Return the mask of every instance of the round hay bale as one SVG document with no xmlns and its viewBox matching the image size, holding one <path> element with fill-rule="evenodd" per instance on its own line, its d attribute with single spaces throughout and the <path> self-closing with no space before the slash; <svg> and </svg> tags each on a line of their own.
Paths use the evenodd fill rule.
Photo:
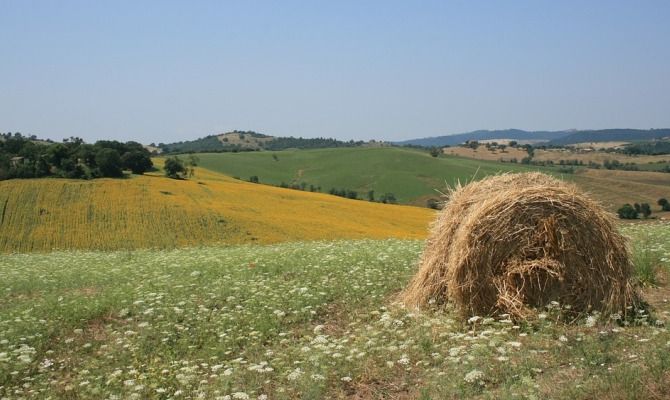
<svg viewBox="0 0 670 400">
<path fill-rule="evenodd" d="M 617 231 L 613 217 L 598 204 L 577 190 L 575 186 L 541 173 L 497 175 L 451 190 L 446 204 L 434 223 L 416 274 L 401 297 L 406 305 L 420 307 L 432 302 L 441 303 L 451 302 L 465 316 L 507 313 L 516 318 L 527 318 L 534 308 L 543 307 L 554 300 L 576 312 L 598 310 L 605 314 L 626 312 L 638 299 L 630 280 L 632 269 L 625 238 Z"/>
</svg>

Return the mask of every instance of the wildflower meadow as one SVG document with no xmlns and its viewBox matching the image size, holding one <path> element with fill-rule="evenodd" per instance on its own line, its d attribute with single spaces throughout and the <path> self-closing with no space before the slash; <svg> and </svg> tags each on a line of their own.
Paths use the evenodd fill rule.
<svg viewBox="0 0 670 400">
<path fill-rule="evenodd" d="M 172 250 L 149 250 L 102 252 L 63 252 L 5 255 L 0 260 L 0 398 L 200 399 L 442 398 L 596 398 L 610 392 L 612 398 L 667 398 L 670 373 L 669 292 L 652 284 L 645 285 L 651 307 L 629 322 L 587 314 L 569 326 L 561 315 L 562 304 L 548 304 L 535 319 L 518 325 L 506 316 L 460 318 L 448 309 L 418 310 L 404 308 L 396 298 L 414 271 L 423 241 L 390 239 L 207 247 Z M 624 232 L 642 244 L 664 270 L 670 267 L 670 225 L 661 223 L 625 226 Z"/>
</svg>

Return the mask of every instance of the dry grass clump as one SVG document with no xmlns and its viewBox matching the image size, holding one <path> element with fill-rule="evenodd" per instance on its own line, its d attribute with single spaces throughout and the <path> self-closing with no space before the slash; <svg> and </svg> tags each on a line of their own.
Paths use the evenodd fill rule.
<svg viewBox="0 0 670 400">
<path fill-rule="evenodd" d="M 630 281 L 632 266 L 624 237 L 618 233 L 613 218 L 595 202 L 579 192 L 575 186 L 540 173 L 498 175 L 452 189 L 448 195 L 449 200 L 435 222 L 422 257 L 419 270 L 402 296 L 406 305 L 420 307 L 432 301 L 439 303 L 451 302 L 466 316 L 508 313 L 517 318 L 527 318 L 535 307 L 542 307 L 554 300 L 569 306 L 573 312 L 601 311 L 606 314 L 617 313 L 626 314 L 627 308 L 637 302 L 637 295 Z"/>
</svg>

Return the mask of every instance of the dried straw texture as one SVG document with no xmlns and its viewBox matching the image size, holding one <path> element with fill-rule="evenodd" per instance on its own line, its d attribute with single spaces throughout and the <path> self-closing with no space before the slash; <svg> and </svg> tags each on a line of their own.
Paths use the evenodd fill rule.
<svg viewBox="0 0 670 400">
<path fill-rule="evenodd" d="M 517 318 L 527 318 L 535 307 L 543 307 L 553 300 L 569 306 L 575 312 L 598 310 L 606 314 L 621 313 L 625 315 L 628 307 L 636 303 L 637 295 L 630 281 L 632 269 L 625 238 L 617 232 L 614 219 L 595 202 L 579 192 L 575 186 L 540 173 L 498 175 L 450 190 L 448 201 L 435 222 L 422 257 L 419 270 L 402 296 L 405 305 L 420 307 L 432 301 L 442 304 L 451 301 L 464 316 L 508 313 Z"/>
</svg>

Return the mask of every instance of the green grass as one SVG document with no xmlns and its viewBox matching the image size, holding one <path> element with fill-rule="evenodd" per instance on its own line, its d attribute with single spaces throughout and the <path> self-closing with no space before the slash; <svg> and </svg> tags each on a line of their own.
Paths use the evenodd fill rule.
<svg viewBox="0 0 670 400">
<path fill-rule="evenodd" d="M 436 190 L 444 190 L 446 185 L 453 185 L 459 180 L 463 182 L 501 172 L 518 172 L 538 169 L 513 164 L 484 161 L 454 157 L 431 157 L 428 153 L 412 149 L 394 148 L 345 148 L 310 150 L 289 150 L 277 152 L 227 153 L 211 153 L 198 155 L 202 167 L 246 180 L 251 176 L 258 176 L 261 182 L 276 185 L 285 182 L 289 184 L 303 182 L 321 187 L 322 192 L 326 192 L 332 188 L 344 188 L 358 191 L 361 198 L 370 190 L 374 190 L 377 196 L 387 192 L 394 193 L 400 202 L 409 203 L 419 201 L 420 205 L 425 205 L 425 199 L 421 202 L 420 198 L 427 196 L 438 197 Z"/>
<path fill-rule="evenodd" d="M 652 248 L 649 243 L 649 238 L 641 238 L 633 245 L 631 253 L 636 275 L 641 284 L 655 286 L 658 282 L 658 274 L 661 268 L 661 255 Z"/>
<path fill-rule="evenodd" d="M 592 170 L 577 167 L 574 174 L 561 173 L 561 167 L 541 167 L 481 160 L 452 156 L 431 157 L 427 152 L 406 148 L 390 147 L 386 148 L 344 148 L 309 150 L 289 150 L 277 152 L 219 153 L 200 154 L 200 165 L 208 169 L 246 180 L 251 176 L 259 176 L 260 182 L 278 186 L 282 182 L 289 184 L 302 182 L 321 187 L 321 192 L 328 192 L 331 188 L 355 190 L 360 198 L 366 198 L 368 190 L 374 190 L 377 199 L 386 192 L 394 193 L 400 203 L 425 206 L 428 199 L 440 197 L 438 191 L 444 191 L 446 186 L 453 186 L 457 181 L 465 182 L 502 172 L 542 171 L 575 183 L 583 190 L 589 193 L 611 211 L 615 211 L 625 203 L 643 202 L 654 203 L 661 197 L 670 197 L 668 190 L 668 174 L 652 174 L 643 171 L 635 172 L 600 170 Z"/>
<path fill-rule="evenodd" d="M 670 166 L 670 163 L 666 162 L 659 162 L 655 163 L 644 163 L 636 164 L 636 166 L 639 170 L 644 171 L 663 171 Z"/>
<path fill-rule="evenodd" d="M 655 289 L 659 301 L 654 312 L 659 324 L 646 324 L 647 315 L 640 315 L 638 325 L 595 324 L 563 325 L 551 309 L 539 320 L 517 326 L 504 319 L 483 319 L 471 324 L 459 320 L 448 310 L 418 313 L 395 304 L 393 299 L 412 274 L 424 242 L 405 240 L 363 240 L 353 241 L 294 243 L 265 246 L 206 247 L 193 249 L 102 252 L 65 252 L 7 255 L 0 258 L 0 398 L 256 398 L 284 399 L 357 398 L 552 398 L 579 399 L 602 398 L 667 398 L 670 394 L 670 332 L 662 323 L 670 318 L 667 287 Z M 670 260 L 670 228 L 669 224 L 626 225 L 624 232 L 636 241 L 643 237 L 666 269 Z"/>
</svg>

